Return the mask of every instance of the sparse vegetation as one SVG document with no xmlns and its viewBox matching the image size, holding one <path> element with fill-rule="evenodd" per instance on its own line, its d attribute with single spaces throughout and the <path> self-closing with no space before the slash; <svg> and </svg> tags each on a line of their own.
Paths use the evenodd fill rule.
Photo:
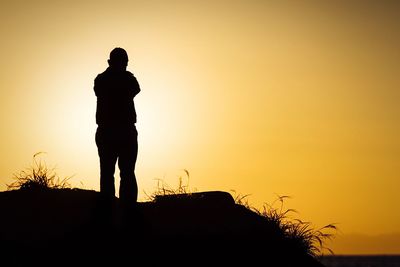
<svg viewBox="0 0 400 267">
<path fill-rule="evenodd" d="M 241 205 L 251 210 L 257 211 L 259 210 L 254 209 L 250 204 L 248 200 L 248 196 L 249 198 L 250 194 L 243 195 L 239 194 L 234 190 L 230 190 L 232 191 L 234 195 L 233 197 L 236 204 Z"/>
<path fill-rule="evenodd" d="M 337 226 L 333 224 L 328 224 L 321 228 L 314 228 L 310 222 L 306 222 L 296 218 L 292 218 L 290 215 L 297 212 L 295 209 L 284 209 L 284 201 L 290 198 L 290 196 L 278 196 L 277 199 L 270 204 L 266 204 L 260 209 L 253 207 L 248 200 L 249 194 L 245 195 L 237 194 L 235 190 L 231 190 L 233 193 L 233 197 L 236 204 L 241 205 L 263 217 L 270 223 L 276 226 L 280 231 L 285 241 L 296 248 L 314 257 L 323 256 L 326 250 L 333 255 L 333 251 L 329 248 L 325 246 L 326 242 L 334 237 L 337 230 Z M 161 179 L 157 179 L 157 189 L 148 197 L 151 201 L 166 195 L 183 194 L 189 194 L 194 192 L 189 187 L 189 180 L 190 176 L 188 171 L 184 170 L 187 177 L 187 183 L 184 185 L 182 176 L 179 177 L 178 185 L 175 189 L 164 183 Z"/>
<path fill-rule="evenodd" d="M 173 188 L 166 183 L 161 179 L 156 179 L 157 183 L 156 189 L 153 193 L 149 195 L 145 193 L 149 201 L 153 201 L 158 197 L 166 196 L 166 195 L 187 194 L 193 193 L 197 190 L 195 189 L 190 189 L 189 184 L 190 179 L 190 175 L 188 170 L 184 169 L 184 174 L 185 172 L 187 182 L 185 184 L 184 182 L 184 178 L 181 176 L 178 177 L 178 184 L 176 188 Z"/>
<path fill-rule="evenodd" d="M 36 158 L 45 152 L 39 152 L 33 155 L 33 163 L 30 167 L 25 170 L 15 173 L 13 177 L 15 181 L 12 183 L 7 185 L 8 190 L 21 189 L 57 189 L 70 188 L 68 181 L 71 177 L 60 179 L 56 172 L 54 168 L 48 168 L 45 163 L 41 160 Z"/>
<path fill-rule="evenodd" d="M 266 204 L 260 209 L 255 208 L 249 203 L 248 198 L 251 195 L 244 195 L 238 194 L 232 189 L 235 204 L 241 205 L 250 210 L 265 218 L 267 222 L 272 223 L 280 231 L 285 242 L 306 253 L 314 257 L 323 255 L 326 250 L 333 255 L 333 251 L 325 246 L 326 241 L 332 239 L 337 228 L 334 224 L 328 224 L 321 228 L 314 228 L 310 222 L 306 222 L 291 216 L 297 210 L 284 208 L 284 202 L 290 196 L 278 196 L 276 200 L 270 204 Z M 27 169 L 13 175 L 15 181 L 7 185 L 8 190 L 19 189 L 62 189 L 71 187 L 68 181 L 71 177 L 60 179 L 53 168 L 48 168 L 44 162 L 37 157 L 44 152 L 38 152 L 33 157 L 33 164 Z M 184 175 L 178 176 L 178 184 L 176 188 L 171 187 L 161 179 L 157 179 L 156 191 L 149 195 L 145 193 L 149 201 L 153 201 L 162 196 L 182 194 L 191 194 L 198 190 L 189 188 L 190 175 L 188 170 L 184 169 Z"/>
<path fill-rule="evenodd" d="M 305 252 L 314 257 L 322 255 L 327 251 L 332 254 L 334 254 L 332 250 L 325 246 L 325 242 L 333 238 L 335 234 L 333 233 L 337 230 L 337 226 L 333 224 L 326 225 L 321 228 L 315 229 L 310 222 L 305 222 L 299 219 L 290 217 L 290 214 L 297 212 L 293 209 L 284 209 L 284 200 L 290 198 L 290 196 L 280 196 L 271 204 L 265 204 L 261 210 L 251 207 L 247 200 L 247 195 L 243 196 L 239 195 L 235 197 L 236 203 L 244 206 L 252 210 L 258 214 L 266 218 L 268 222 L 272 223 L 280 229 L 286 241 Z M 279 203 L 278 207 L 275 203 Z"/>
</svg>

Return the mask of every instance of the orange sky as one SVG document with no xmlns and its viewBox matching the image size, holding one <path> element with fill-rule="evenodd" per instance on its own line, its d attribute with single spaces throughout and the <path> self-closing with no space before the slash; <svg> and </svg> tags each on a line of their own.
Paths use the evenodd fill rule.
<svg viewBox="0 0 400 267">
<path fill-rule="evenodd" d="M 4 190 L 14 174 L 31 164 L 33 154 L 40 151 L 48 152 L 43 158 L 49 166 L 55 166 L 61 177 L 74 175 L 70 181 L 74 186 L 98 190 L 98 159 L 94 136 L 96 126 L 94 117 L 96 100 L 93 90 L 93 78 L 106 68 L 109 51 L 116 46 L 125 47 L 130 57 L 128 69 L 134 72 L 143 90 L 135 99 L 138 114 L 139 152 L 137 167 L 140 201 L 155 190 L 158 177 L 174 188 L 186 168 L 191 174 L 189 186 L 194 190 L 233 190 L 242 195 L 250 194 L 247 200 L 257 208 L 276 199 L 276 194 L 293 196 L 285 205 L 299 211 L 298 217 L 320 227 L 329 223 L 338 223 L 341 238 L 352 238 L 358 242 L 357 236 L 389 240 L 384 247 L 351 247 L 338 241 L 332 245 L 336 253 L 400 253 L 400 214 L 397 206 L 400 201 L 400 138 L 400 65 L 400 5 L 395 1 L 76 1 L 18 1 L 2 1 L 0 11 L 1 56 L 0 67 L 0 190 Z"/>
</svg>

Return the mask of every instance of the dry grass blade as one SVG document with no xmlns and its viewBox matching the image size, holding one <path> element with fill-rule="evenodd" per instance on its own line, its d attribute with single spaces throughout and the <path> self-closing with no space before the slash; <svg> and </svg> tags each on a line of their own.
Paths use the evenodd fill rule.
<svg viewBox="0 0 400 267">
<path fill-rule="evenodd" d="M 58 188 L 58 189 L 71 187 L 68 181 L 71 177 L 60 179 L 57 175 L 54 168 L 50 169 L 41 161 L 36 158 L 45 152 L 39 152 L 34 154 L 33 159 L 33 165 L 25 170 L 15 173 L 13 177 L 15 181 L 11 184 L 7 184 L 7 190 L 20 189 L 43 189 Z"/>
</svg>

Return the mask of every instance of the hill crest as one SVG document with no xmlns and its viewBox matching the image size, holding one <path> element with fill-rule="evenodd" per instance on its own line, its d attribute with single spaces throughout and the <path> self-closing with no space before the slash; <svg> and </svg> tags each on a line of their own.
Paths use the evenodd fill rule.
<svg viewBox="0 0 400 267">
<path fill-rule="evenodd" d="M 125 262 L 149 262 L 157 266 L 172 261 L 175 266 L 199 265 L 216 266 L 242 263 L 248 266 L 259 261 L 267 266 L 324 266 L 314 258 L 292 245 L 290 241 L 283 238 L 282 233 L 275 225 L 259 214 L 237 203 L 229 193 L 221 191 L 215 191 L 158 196 L 153 201 L 139 202 L 135 205 L 126 205 L 115 198 L 111 200 L 102 198 L 100 193 L 92 190 L 74 189 L 48 189 L 44 190 L 16 190 L 0 192 L 0 209 L 2 213 L 2 219 L 0 223 L 0 232 L 2 247 L 8 258 L 16 263 L 37 261 L 41 265 L 58 263 L 66 266 L 93 263 L 100 263 L 107 260 Z"/>
</svg>

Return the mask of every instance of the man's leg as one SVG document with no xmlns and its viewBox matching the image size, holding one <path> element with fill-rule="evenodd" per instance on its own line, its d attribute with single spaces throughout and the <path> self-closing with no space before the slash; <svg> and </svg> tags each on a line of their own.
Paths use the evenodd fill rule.
<svg viewBox="0 0 400 267">
<path fill-rule="evenodd" d="M 105 130 L 98 129 L 96 133 L 96 142 L 98 149 L 98 153 L 100 160 L 100 191 L 104 197 L 115 198 L 115 182 L 114 180 L 115 166 L 117 159 L 117 154 L 115 151 L 115 144 L 113 144 L 113 136 Z"/>
<path fill-rule="evenodd" d="M 138 150 L 137 133 L 135 126 L 134 126 L 125 133 L 120 146 L 120 152 L 118 162 L 119 167 L 120 171 L 120 179 L 121 177 L 119 192 L 119 196 L 121 200 L 127 203 L 136 203 L 137 199 L 138 192 L 138 188 L 135 173 L 135 165 L 136 163 Z"/>
<path fill-rule="evenodd" d="M 99 128 L 96 133 L 96 143 L 98 148 L 98 152 L 100 164 L 100 197 L 96 207 L 95 213 L 98 221 L 97 229 L 99 241 L 111 243 L 113 239 L 113 231 L 112 231 L 115 219 L 114 217 L 115 211 L 115 195 L 114 174 L 117 157 L 117 153 L 115 151 L 115 144 L 112 132 L 108 129 L 103 129 Z M 100 254 L 108 256 L 107 251 L 101 251 Z"/>
</svg>

